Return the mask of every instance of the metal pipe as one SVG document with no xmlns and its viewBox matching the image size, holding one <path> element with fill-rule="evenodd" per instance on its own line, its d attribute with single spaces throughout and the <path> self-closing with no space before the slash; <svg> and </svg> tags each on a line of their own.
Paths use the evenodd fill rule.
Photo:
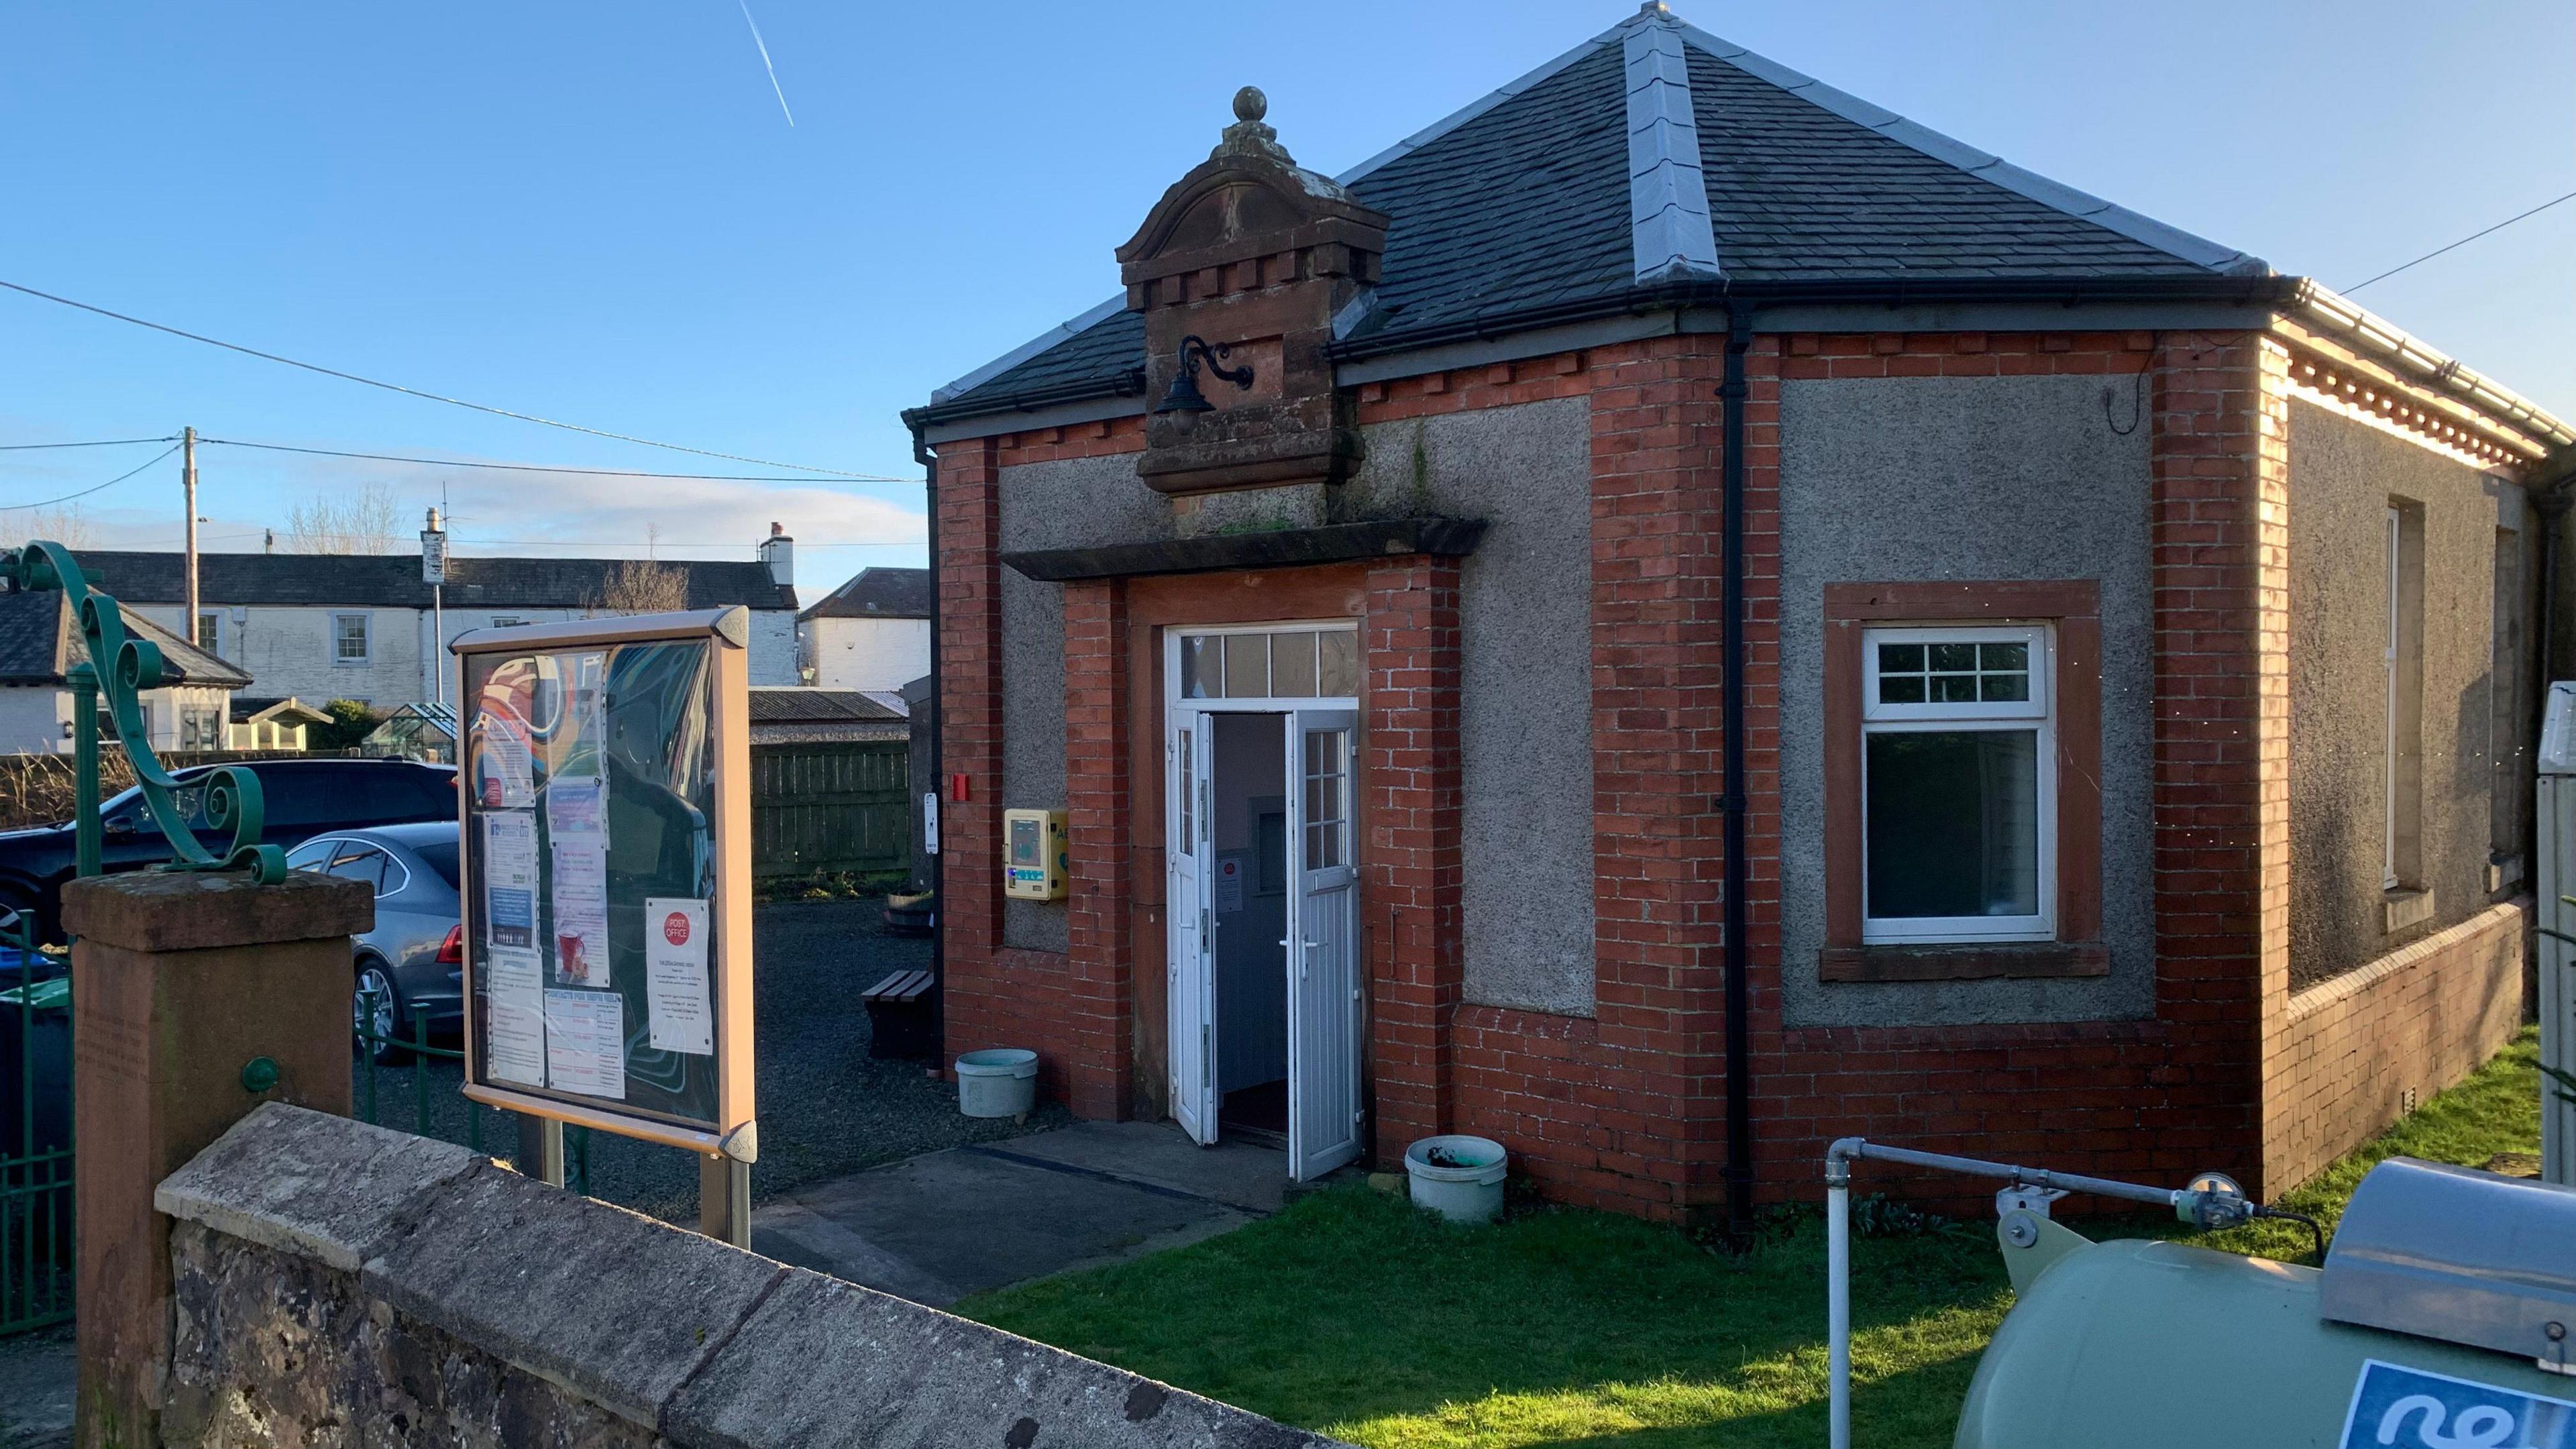
<svg viewBox="0 0 2576 1449">
<path fill-rule="evenodd" d="M 1829 1414 L 1829 1449 L 1850 1449 L 1850 1367 L 1849 1242 L 1848 1217 L 1849 1159 L 1852 1151 L 1867 1145 L 1858 1138 L 1838 1140 L 1829 1147 L 1826 1163 L 1828 1254 Z"/>
<path fill-rule="evenodd" d="M 2190 1190 L 2165 1189 L 2003 1163 L 1872 1144 L 1859 1136 L 1834 1140 L 1825 1157 L 1825 1181 L 1827 1190 L 1829 1449 L 1850 1449 L 1850 1339 L 1848 1198 L 1851 1162 L 1866 1159 L 1953 1173 L 2006 1180 L 2020 1186 L 2084 1193 L 2173 1208 L 2179 1207 Z"/>
<path fill-rule="evenodd" d="M 1960 1174 L 2001 1179 L 2022 1186 L 2084 1193 L 2171 1208 L 2178 1205 L 2184 1190 L 2153 1188 L 2135 1184 L 1989 1161 L 1873 1144 L 1859 1137 L 1837 1141 L 1828 1153 L 1843 1153 L 1847 1159 L 1867 1159 Z"/>
<path fill-rule="evenodd" d="M 938 457 L 926 444 L 923 422 L 912 424 L 914 458 L 925 470 L 927 564 L 929 576 L 929 661 L 930 685 L 927 704 L 931 714 L 929 779 L 934 797 L 940 799 L 940 848 L 927 854 L 931 910 L 930 972 L 933 984 L 931 1007 L 944 1036 L 944 983 L 946 907 L 944 877 L 946 826 L 944 756 L 944 716 L 941 665 L 941 583 L 939 545 Z"/>
<path fill-rule="evenodd" d="M 1744 583 L 1747 356 L 1753 336 L 1750 308 L 1731 307 L 1720 391 L 1723 413 L 1721 484 L 1722 771 L 1723 899 L 1722 903 L 1726 1140 L 1725 1179 L 1730 1237 L 1741 1248 L 1754 1238 L 1749 1001 L 1747 814 L 1745 587 Z"/>
</svg>

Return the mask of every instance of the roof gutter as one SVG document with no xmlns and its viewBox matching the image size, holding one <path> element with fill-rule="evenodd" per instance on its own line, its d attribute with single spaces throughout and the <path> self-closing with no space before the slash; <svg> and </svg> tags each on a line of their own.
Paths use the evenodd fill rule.
<svg viewBox="0 0 2576 1449">
<path fill-rule="evenodd" d="M 1530 308 L 1515 308 L 1391 334 L 1365 334 L 1333 343 L 1330 356 L 1337 362 L 1458 342 L 1487 340 L 1551 325 L 1675 309 L 1839 303 L 1896 306 L 1944 303 L 2022 302 L 2074 306 L 2105 303 L 2194 302 L 2278 305 L 2293 295 L 2295 278 L 2214 275 L 2116 278 L 1864 279 L 1769 284 L 1724 280 L 1682 280 Z"/>
<path fill-rule="evenodd" d="M 1139 367 L 1120 371 L 1114 378 L 1090 379 L 999 395 L 941 402 L 903 411 L 899 417 L 915 434 L 917 455 L 924 446 L 926 428 L 950 421 L 1013 412 L 1032 412 L 1048 407 L 1106 397 L 1141 397 L 1145 389 L 1145 371 Z"/>
<path fill-rule="evenodd" d="M 2366 357 L 2384 363 L 2409 380 L 2448 395 L 2522 435 L 2521 448 L 2535 460 L 2576 443 L 2576 430 L 2529 400 L 2478 373 L 2311 279 L 2298 277 L 2287 311 Z"/>
<path fill-rule="evenodd" d="M 1764 284 L 1705 279 L 1673 281 L 1569 301 L 1493 311 L 1434 326 L 1343 338 L 1330 345 L 1328 356 L 1337 363 L 1461 342 L 1484 341 L 1550 326 L 1690 308 L 1722 308 L 1728 305 L 1879 304 L 1892 307 L 1921 304 L 2011 302 L 2063 305 L 2204 302 L 2281 306 L 2294 297 L 2299 279 L 2274 276 L 2253 277 L 2212 275 L 2118 278 L 1873 279 Z M 906 410 L 899 416 L 917 432 L 938 424 L 1113 397 L 1142 396 L 1145 387 L 1143 369 L 1134 367 L 1111 378 L 1094 378 L 994 396 L 970 395 Z"/>
</svg>

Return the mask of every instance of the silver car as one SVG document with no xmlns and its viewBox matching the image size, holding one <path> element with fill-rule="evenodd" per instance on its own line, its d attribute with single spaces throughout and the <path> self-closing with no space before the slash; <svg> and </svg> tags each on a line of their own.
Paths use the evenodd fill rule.
<svg viewBox="0 0 2576 1449">
<path fill-rule="evenodd" d="M 304 842 L 287 853 L 288 866 L 363 881 L 376 891 L 375 927 L 355 939 L 352 1024 L 390 1041 L 411 1040 L 419 1023 L 431 1038 L 452 1037 L 460 1031 L 462 951 L 458 827 L 452 819 L 336 831 Z M 408 1056 L 400 1046 L 380 1045 L 375 1049 L 378 1063 L 392 1063 Z"/>
</svg>

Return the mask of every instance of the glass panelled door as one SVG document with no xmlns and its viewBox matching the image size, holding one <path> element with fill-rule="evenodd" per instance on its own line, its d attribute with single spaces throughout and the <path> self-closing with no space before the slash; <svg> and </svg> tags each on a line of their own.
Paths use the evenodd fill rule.
<svg viewBox="0 0 2576 1449">
<path fill-rule="evenodd" d="M 1287 948 L 1290 1054 L 1289 1166 L 1293 1180 L 1308 1181 L 1356 1158 L 1360 1147 L 1360 999 L 1354 794 L 1356 715 L 1352 710 L 1305 710 L 1286 714 L 1290 877 Z"/>
<path fill-rule="evenodd" d="M 1211 754 L 1207 715 L 1183 706 L 1172 711 L 1167 778 L 1168 962 L 1170 1101 L 1172 1115 L 1196 1142 L 1214 1144 L 1217 1132 L 1217 1098 L 1213 1054 L 1214 998 L 1211 958 L 1208 854 L 1211 828 L 1208 783 Z"/>
</svg>

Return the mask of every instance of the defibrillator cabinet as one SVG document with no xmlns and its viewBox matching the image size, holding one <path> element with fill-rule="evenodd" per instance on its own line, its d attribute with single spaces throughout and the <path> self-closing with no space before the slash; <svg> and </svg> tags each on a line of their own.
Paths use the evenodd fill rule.
<svg viewBox="0 0 2576 1449">
<path fill-rule="evenodd" d="M 1005 895 L 1016 899 L 1057 900 L 1066 898 L 1069 851 L 1065 811 L 1057 810 L 1011 809 L 1003 811 Z"/>
</svg>

